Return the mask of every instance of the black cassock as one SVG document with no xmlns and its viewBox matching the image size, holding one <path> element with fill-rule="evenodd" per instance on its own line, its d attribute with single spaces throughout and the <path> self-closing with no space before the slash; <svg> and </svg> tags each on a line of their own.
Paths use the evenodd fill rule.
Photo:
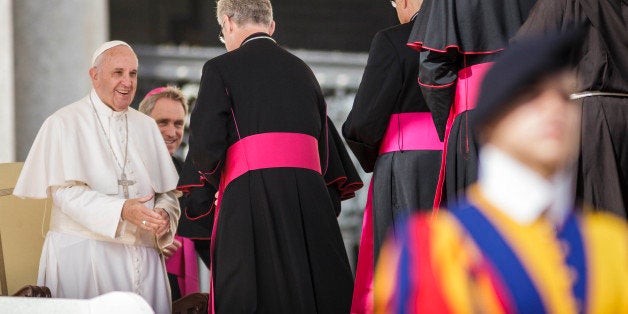
<svg viewBox="0 0 628 314">
<path fill-rule="evenodd" d="M 517 38 L 543 33 L 569 30 L 577 25 L 585 27 L 584 44 L 578 47 L 573 54 L 564 58 L 569 58 L 575 67 L 579 82 L 579 93 L 582 97 L 577 100 L 582 106 L 581 153 L 578 166 L 577 196 L 597 208 L 607 210 L 627 218 L 628 198 L 628 7 L 625 1 L 585 0 L 539 0 L 525 23 L 517 34 Z M 614 93 L 605 95 L 600 93 Z"/>
<path fill-rule="evenodd" d="M 368 311 L 367 298 L 371 288 L 373 268 L 377 260 L 381 246 L 396 221 L 414 211 L 422 209 L 431 210 L 434 198 L 441 160 L 442 142 L 439 148 L 423 144 L 431 139 L 425 137 L 425 133 L 433 135 L 432 142 L 439 142 L 433 120 L 417 83 L 419 64 L 419 53 L 408 47 L 406 43 L 414 22 L 414 17 L 411 22 L 395 26 L 378 32 L 372 41 L 367 64 L 352 109 L 343 125 L 342 132 L 349 146 L 366 172 L 373 172 L 369 195 L 371 207 L 365 208 L 364 225 L 371 224 L 372 232 L 366 227 L 362 231 L 352 312 Z M 382 149 L 391 139 L 396 149 Z M 412 125 L 401 123 L 408 120 L 414 120 Z M 410 140 L 418 145 L 410 145 Z"/>
<path fill-rule="evenodd" d="M 446 174 L 439 181 L 435 206 L 455 201 L 465 188 L 477 179 L 477 143 L 468 119 L 468 112 L 474 108 L 479 84 L 490 64 L 508 44 L 509 39 L 513 36 L 525 20 L 536 0 L 425 0 L 422 6 L 407 44 L 420 51 L 419 83 L 426 102 L 432 113 L 440 138 L 446 141 L 446 161 L 443 165 Z"/>
<path fill-rule="evenodd" d="M 380 154 L 380 147 L 388 128 L 401 128 L 396 119 L 391 120 L 391 116 L 407 113 L 425 113 L 429 116 L 429 110 L 417 84 L 419 61 L 419 54 L 407 46 L 406 42 L 412 28 L 414 21 L 378 32 L 373 39 L 366 68 L 351 110 L 342 128 L 345 139 L 366 172 L 373 172 L 372 206 L 374 218 L 375 248 L 375 259 L 386 234 L 387 228 L 392 225 L 397 215 L 420 209 L 431 209 L 440 165 L 441 150 L 413 149 L 404 149 L 404 143 L 400 143 L 400 150 Z M 436 130 L 430 118 L 421 128 Z M 421 130 L 408 130 L 415 137 L 420 136 Z"/>
<path fill-rule="evenodd" d="M 212 185 L 218 188 L 225 162 L 227 149 L 241 139 L 275 132 L 308 135 L 318 140 L 318 155 L 322 174 L 310 169 L 285 167 L 250 170 L 229 183 L 220 197 L 219 209 L 213 246 L 212 269 L 215 311 L 219 313 L 347 313 L 350 307 L 353 284 L 352 275 L 336 217 L 339 213 L 341 199 L 349 198 L 362 184 L 337 134 L 326 116 L 326 105 L 320 88 L 312 72 L 304 62 L 280 47 L 267 34 L 259 33 L 248 37 L 240 48 L 210 60 L 204 66 L 197 102 L 191 116 L 190 133 L 190 148 L 186 163 L 193 161 L 194 165 Z M 276 151 L 277 155 L 287 153 Z"/>
</svg>

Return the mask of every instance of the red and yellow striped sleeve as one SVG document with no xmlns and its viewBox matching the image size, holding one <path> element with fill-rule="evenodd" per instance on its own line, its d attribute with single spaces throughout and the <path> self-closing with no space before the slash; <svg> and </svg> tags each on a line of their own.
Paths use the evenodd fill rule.
<svg viewBox="0 0 628 314">
<path fill-rule="evenodd" d="M 582 226 L 585 249 L 587 254 L 588 284 L 588 296 L 587 313 L 628 313 L 628 229 L 624 221 L 609 214 L 599 213 L 586 213 L 582 220 Z"/>
<path fill-rule="evenodd" d="M 375 313 L 472 313 L 477 312 L 504 313 L 504 303 L 495 291 L 495 281 L 489 265 L 484 260 L 473 242 L 451 214 L 441 211 L 436 219 L 423 215 L 412 216 L 396 233 L 398 238 L 388 240 L 382 250 L 377 267 L 374 281 Z"/>
</svg>

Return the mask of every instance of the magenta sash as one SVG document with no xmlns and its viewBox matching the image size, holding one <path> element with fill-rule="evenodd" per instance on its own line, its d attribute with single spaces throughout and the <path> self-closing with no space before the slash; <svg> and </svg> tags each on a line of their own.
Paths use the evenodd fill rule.
<svg viewBox="0 0 628 314">
<path fill-rule="evenodd" d="M 465 67 L 458 72 L 458 78 L 456 87 L 455 98 L 446 125 L 444 146 L 443 148 L 442 159 L 436 191 L 434 203 L 434 209 L 433 213 L 436 214 L 440 205 L 442 197 L 442 192 L 444 185 L 446 166 L 447 146 L 449 139 L 450 130 L 456 117 L 460 114 L 464 112 L 475 108 L 478 98 L 482 81 L 486 73 L 494 62 L 486 62 Z"/>
<path fill-rule="evenodd" d="M 223 171 L 222 175 L 225 187 L 234 179 L 249 171 L 258 169 L 286 167 L 310 169 L 321 173 L 320 159 L 318 151 L 318 142 L 314 137 L 305 134 L 291 133 L 272 132 L 252 135 L 242 139 L 230 146 L 227 152 L 226 162 Z"/>
<path fill-rule="evenodd" d="M 351 314 L 366 314 L 373 313 L 374 309 L 373 283 L 374 271 L 374 247 L 372 209 L 372 200 L 373 180 L 371 179 L 368 190 L 366 205 L 364 210 L 363 223 L 359 249 L 353 295 L 352 299 Z"/>
<path fill-rule="evenodd" d="M 477 103 L 480 91 L 481 83 L 486 73 L 492 66 L 493 62 L 487 62 L 469 66 L 462 69 L 458 72 L 458 79 L 456 89 L 454 104 L 454 112 L 456 116 L 464 111 L 474 109 Z"/>
<path fill-rule="evenodd" d="M 439 138 L 430 112 L 412 112 L 408 113 L 392 114 L 385 134 L 380 145 L 379 154 L 408 150 L 443 150 L 444 144 Z M 372 313 L 374 309 L 373 288 L 374 256 L 374 250 L 372 208 L 373 179 L 369 186 L 366 206 L 364 211 L 362 231 L 359 250 L 351 312 L 352 314 L 363 313 Z"/>
<path fill-rule="evenodd" d="M 311 169 L 321 174 L 321 167 L 317 139 L 310 135 L 297 133 L 270 132 L 251 135 L 241 139 L 229 147 L 227 151 L 225 164 L 222 170 L 221 178 L 216 206 L 210 247 L 211 261 L 214 262 L 214 249 L 218 219 L 221 209 L 221 202 L 225 189 L 233 180 L 250 171 L 254 170 L 272 168 L 296 168 Z M 210 281 L 209 313 L 215 313 L 213 274 Z"/>
<path fill-rule="evenodd" d="M 385 134 L 380 145 L 379 154 L 397 151 L 412 150 L 443 150 L 443 142 L 440 141 L 430 112 L 413 112 L 408 113 L 392 114 Z"/>
<path fill-rule="evenodd" d="M 199 292 L 198 267 L 197 256 L 195 250 L 194 243 L 191 239 L 175 235 L 175 239 L 181 242 L 182 246 L 169 258 L 165 261 L 167 272 L 177 276 L 181 297 L 189 294 Z"/>
</svg>

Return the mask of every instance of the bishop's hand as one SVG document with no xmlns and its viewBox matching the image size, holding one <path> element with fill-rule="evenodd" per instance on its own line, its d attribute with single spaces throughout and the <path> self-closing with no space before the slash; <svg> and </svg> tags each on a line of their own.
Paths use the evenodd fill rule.
<svg viewBox="0 0 628 314">
<path fill-rule="evenodd" d="M 179 241 L 175 239 L 174 239 L 172 244 L 162 249 L 162 252 L 164 256 L 166 259 L 171 257 L 182 245 L 183 244 Z"/>
<path fill-rule="evenodd" d="M 161 215 L 145 206 L 144 203 L 149 201 L 153 198 L 153 194 L 145 197 L 126 200 L 123 206 L 121 215 L 123 219 L 143 229 L 151 231 L 157 234 L 165 226 L 169 225 L 169 221 L 163 219 Z"/>
<path fill-rule="evenodd" d="M 160 225 L 155 231 L 156 234 L 158 238 L 170 231 L 170 219 L 169 215 L 164 209 L 160 208 L 155 208 L 155 212 L 159 214 L 161 218 L 165 223 L 164 225 Z"/>
</svg>

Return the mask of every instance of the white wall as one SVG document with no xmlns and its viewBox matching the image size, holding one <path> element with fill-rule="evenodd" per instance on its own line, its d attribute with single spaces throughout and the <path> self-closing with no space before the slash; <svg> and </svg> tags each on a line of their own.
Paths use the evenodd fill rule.
<svg viewBox="0 0 628 314">
<path fill-rule="evenodd" d="M 12 0 L 0 0 L 0 44 L 0 74 L 0 163 L 12 162 L 15 161 L 15 127 L 14 100 L 13 39 Z"/>
<path fill-rule="evenodd" d="M 88 74 L 92 52 L 100 45 L 108 39 L 108 0 L 77 1 L 73 0 L 21 0 L 13 2 L 13 20 L 15 68 L 15 109 L 16 159 L 21 162 L 25 159 L 37 132 L 45 119 L 56 110 L 85 96 L 92 86 Z"/>
</svg>

